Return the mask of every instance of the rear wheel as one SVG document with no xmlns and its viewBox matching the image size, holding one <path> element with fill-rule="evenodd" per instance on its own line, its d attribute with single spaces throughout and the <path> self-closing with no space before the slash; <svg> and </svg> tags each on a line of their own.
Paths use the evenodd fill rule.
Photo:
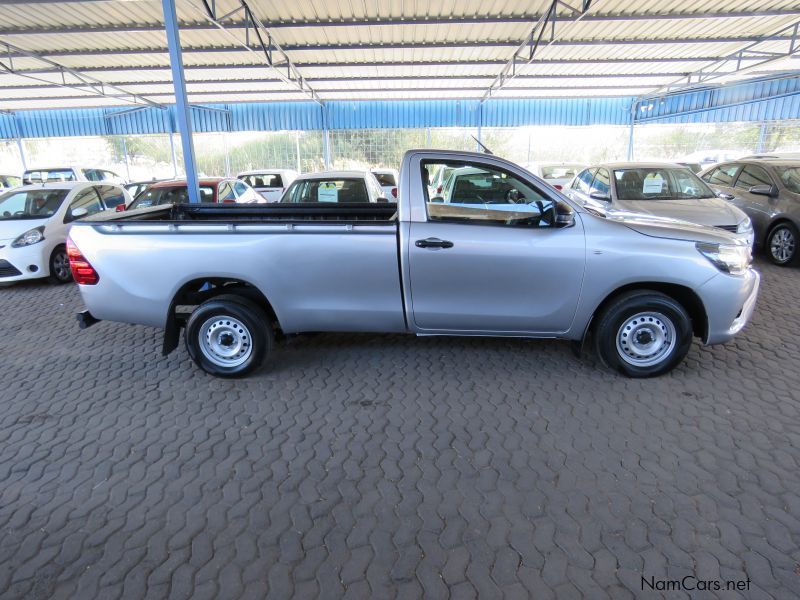
<svg viewBox="0 0 800 600">
<path fill-rule="evenodd" d="M 771 229 L 767 237 L 765 247 L 768 258 L 775 264 L 781 266 L 786 266 L 798 262 L 800 239 L 797 228 L 791 223 L 780 223 Z"/>
<path fill-rule="evenodd" d="M 599 356 L 606 365 L 630 377 L 653 377 L 669 372 L 683 360 L 691 345 L 692 335 L 691 319 L 681 304 L 664 294 L 653 291 L 635 291 L 618 296 L 600 313 L 595 331 L 595 345 Z"/>
<path fill-rule="evenodd" d="M 71 282 L 73 279 L 70 267 L 66 246 L 62 245 L 55 248 L 51 255 L 49 263 L 50 281 L 57 284 L 63 284 Z"/>
<path fill-rule="evenodd" d="M 192 314 L 185 328 L 185 341 L 188 353 L 198 366 L 209 374 L 221 377 L 240 377 L 248 374 L 261 365 L 264 360 L 272 351 L 274 340 L 272 329 L 264 312 L 254 303 L 246 298 L 224 294 L 201 304 Z"/>
</svg>

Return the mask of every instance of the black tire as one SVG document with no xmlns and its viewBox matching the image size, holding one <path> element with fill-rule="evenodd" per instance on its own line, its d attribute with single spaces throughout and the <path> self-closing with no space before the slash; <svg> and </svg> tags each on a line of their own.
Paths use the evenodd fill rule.
<svg viewBox="0 0 800 600">
<path fill-rule="evenodd" d="M 49 260 L 49 282 L 56 284 L 65 284 L 73 281 L 73 278 L 65 245 L 58 245 L 53 251 Z"/>
<path fill-rule="evenodd" d="M 597 317 L 597 324 L 594 330 L 595 348 L 602 362 L 607 366 L 633 378 L 653 377 L 667 373 L 681 363 L 690 348 L 693 335 L 691 319 L 681 304 L 663 293 L 647 290 L 642 290 L 625 293 L 612 300 Z M 655 350 L 648 358 L 647 347 Z"/>
<path fill-rule="evenodd" d="M 220 377 L 243 377 L 259 367 L 271 353 L 274 346 L 274 336 L 271 325 L 264 311 L 255 303 L 244 297 L 226 294 L 215 297 L 201 304 L 192 314 L 185 328 L 184 337 L 187 350 L 194 362 L 207 373 Z M 226 354 L 238 350 L 234 355 Z"/>
<path fill-rule="evenodd" d="M 793 224 L 789 222 L 782 222 L 774 226 L 769 232 L 766 238 L 764 249 L 769 260 L 774 264 L 781 266 L 787 266 L 800 263 L 800 234 L 797 227 Z"/>
</svg>

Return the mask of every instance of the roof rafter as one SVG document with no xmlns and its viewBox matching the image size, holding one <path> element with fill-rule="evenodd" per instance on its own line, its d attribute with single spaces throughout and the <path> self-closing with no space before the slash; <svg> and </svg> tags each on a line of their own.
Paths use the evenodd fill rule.
<svg viewBox="0 0 800 600">
<path fill-rule="evenodd" d="M 246 0 L 239 0 L 239 7 L 222 15 L 217 14 L 215 0 L 211 0 L 211 4 L 206 0 L 192 0 L 192 3 L 205 9 L 206 17 L 220 30 L 224 32 L 240 46 L 259 57 L 260 61 L 265 61 L 269 68 L 273 70 L 280 79 L 322 106 L 323 102 L 311 87 L 281 46 L 277 42 L 270 31 L 252 11 Z M 245 42 L 241 41 L 238 36 L 226 29 L 225 20 L 243 12 L 247 25 L 245 29 Z M 250 33 L 252 29 L 257 45 L 250 43 Z M 190 52 L 187 48 L 183 52 Z"/>
</svg>

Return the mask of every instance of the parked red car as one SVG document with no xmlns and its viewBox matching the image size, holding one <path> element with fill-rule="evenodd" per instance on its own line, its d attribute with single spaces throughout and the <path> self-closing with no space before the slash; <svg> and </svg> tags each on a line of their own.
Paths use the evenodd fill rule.
<svg viewBox="0 0 800 600">
<path fill-rule="evenodd" d="M 205 178 L 199 180 L 200 199 L 202 203 L 250 203 L 257 202 L 262 198 L 249 185 L 235 178 Z M 120 208 L 117 210 L 129 210 L 165 204 L 189 203 L 188 188 L 186 180 L 168 180 L 154 183 L 138 194 L 132 203 L 125 208 Z"/>
</svg>

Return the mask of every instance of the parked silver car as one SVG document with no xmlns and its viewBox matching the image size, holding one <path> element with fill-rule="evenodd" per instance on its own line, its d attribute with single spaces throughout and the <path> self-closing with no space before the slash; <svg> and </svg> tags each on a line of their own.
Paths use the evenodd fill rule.
<svg viewBox="0 0 800 600">
<path fill-rule="evenodd" d="M 708 344 L 726 343 L 743 328 L 753 312 L 761 278 L 750 266 L 751 249 L 727 231 L 664 218 L 605 212 L 572 201 L 519 166 L 493 155 L 427 149 L 407 151 L 402 163 L 398 203 L 340 202 L 343 188 L 314 186 L 309 202 L 254 205 L 184 205 L 147 208 L 73 226 L 69 256 L 80 268 L 75 277 L 88 310 L 78 318 L 84 327 L 103 319 L 165 328 L 164 353 L 176 348 L 182 327 L 188 352 L 201 369 L 218 376 L 241 376 L 254 370 L 273 350 L 275 332 L 344 331 L 566 339 L 581 343 L 590 338 L 603 362 L 631 377 L 648 377 L 668 372 L 683 360 L 695 335 Z M 457 177 L 449 203 L 428 193 L 429 174 L 447 167 Z"/>
<path fill-rule="evenodd" d="M 800 160 L 755 158 L 724 163 L 710 168 L 699 175 L 704 181 L 747 214 L 753 222 L 756 246 L 764 249 L 768 258 L 775 264 L 783 266 L 800 263 Z"/>
<path fill-rule="evenodd" d="M 599 164 L 585 169 L 578 174 L 564 191 L 571 198 L 585 205 L 608 210 L 638 213 L 683 220 L 693 223 L 720 228 L 735 234 L 748 245 L 753 244 L 753 230 L 750 220 L 743 211 L 721 198 L 687 167 L 670 163 L 619 162 Z"/>
</svg>

